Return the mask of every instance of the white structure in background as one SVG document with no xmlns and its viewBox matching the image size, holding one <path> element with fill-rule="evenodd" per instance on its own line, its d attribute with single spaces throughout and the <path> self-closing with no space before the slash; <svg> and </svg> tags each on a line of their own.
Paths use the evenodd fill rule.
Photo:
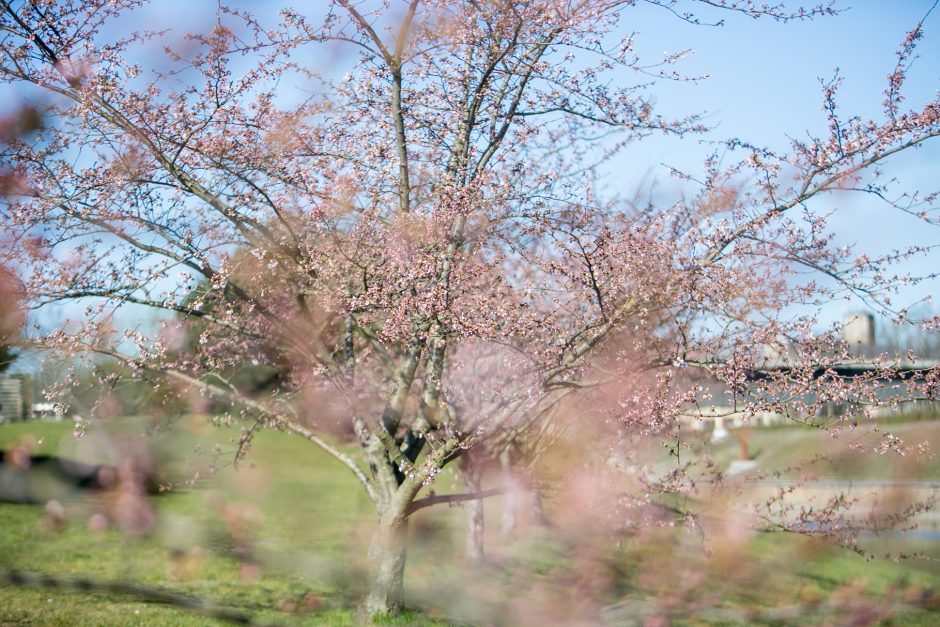
<svg viewBox="0 0 940 627">
<path fill-rule="evenodd" d="M 717 443 L 726 439 L 731 433 L 724 427 L 724 418 L 720 417 L 714 417 L 714 427 L 711 439 L 711 443 Z"/>
<path fill-rule="evenodd" d="M 62 405 L 56 403 L 46 402 L 41 402 L 32 404 L 32 414 L 34 418 L 41 420 L 54 421 L 58 422 L 63 420 L 65 416 L 64 409 Z"/>
<path fill-rule="evenodd" d="M 766 427 L 785 423 L 789 419 L 786 415 L 768 411 L 761 411 L 750 414 L 744 411 L 736 410 L 730 406 L 711 406 L 704 410 L 685 413 L 678 415 L 682 428 L 697 432 L 712 430 L 711 442 L 724 441 L 730 434 L 729 428 L 740 428 L 746 426 L 761 426 Z"/>
<path fill-rule="evenodd" d="M 741 474 L 755 469 L 758 465 L 756 460 L 752 459 L 744 460 L 741 459 L 731 460 L 727 473 L 730 476 Z"/>
<path fill-rule="evenodd" d="M 875 341 L 875 320 L 872 314 L 861 312 L 846 315 L 843 322 L 842 331 L 842 337 L 845 342 L 851 346 L 869 347 L 874 345 Z"/>
<path fill-rule="evenodd" d="M 13 377 L 2 377 L 0 380 L 0 422 L 11 422 L 18 421 L 23 419 L 23 383 L 21 379 Z"/>
</svg>

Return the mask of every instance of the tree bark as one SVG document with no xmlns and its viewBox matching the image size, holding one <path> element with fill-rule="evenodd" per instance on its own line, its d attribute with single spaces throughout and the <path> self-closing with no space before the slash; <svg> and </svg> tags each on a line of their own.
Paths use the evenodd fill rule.
<svg viewBox="0 0 940 627">
<path fill-rule="evenodd" d="M 502 524 L 501 529 L 503 536 L 507 538 L 514 535 L 517 527 L 518 519 L 519 495 L 516 490 L 509 490 L 503 498 Z M 507 448 L 501 453 L 499 458 L 502 476 L 502 485 L 509 486 L 514 486 L 517 480 L 512 469 L 512 457 L 510 449 Z"/>
<path fill-rule="evenodd" d="M 400 516 L 388 517 L 383 516 L 374 534 L 369 548 L 370 574 L 369 591 L 365 601 L 364 609 L 369 619 L 381 616 L 396 614 L 402 610 L 404 605 L 403 592 L 403 579 L 405 564 L 408 533 L 408 519 Z"/>
<path fill-rule="evenodd" d="M 468 502 L 467 507 L 467 541 L 466 548 L 468 561 L 474 564 L 481 564 L 484 560 L 484 506 L 483 499 L 475 499 Z M 477 464 L 468 461 L 463 465 L 462 472 L 464 480 L 468 493 L 481 493 L 481 470 Z"/>
</svg>

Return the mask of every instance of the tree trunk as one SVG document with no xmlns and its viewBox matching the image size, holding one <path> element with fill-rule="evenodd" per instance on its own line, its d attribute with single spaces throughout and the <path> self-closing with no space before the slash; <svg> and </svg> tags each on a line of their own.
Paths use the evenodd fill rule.
<svg viewBox="0 0 940 627">
<path fill-rule="evenodd" d="M 467 558 L 471 563 L 480 564 L 484 562 L 484 504 L 482 499 L 475 499 L 468 502 L 467 507 Z M 472 493 L 479 493 L 481 489 L 481 470 L 478 465 L 468 462 L 463 465 L 462 472 L 467 492 Z"/>
<path fill-rule="evenodd" d="M 395 614 L 403 609 L 403 577 L 406 559 L 406 552 L 408 532 L 408 522 L 406 518 L 398 517 L 387 518 L 383 516 L 370 544 L 369 557 L 371 570 L 369 590 L 365 603 L 364 609 L 370 619 L 380 616 Z"/>
<path fill-rule="evenodd" d="M 536 524 L 543 526 L 549 526 L 549 521 L 545 512 L 541 494 L 534 488 L 531 494 L 532 500 L 533 513 Z"/>
<path fill-rule="evenodd" d="M 503 505 L 501 530 L 504 537 L 511 537 L 515 533 L 518 520 L 519 495 L 515 489 L 509 489 L 507 493 L 503 496 Z M 517 479 L 512 469 L 512 457 L 510 449 L 506 448 L 501 454 L 499 458 L 502 475 L 502 485 L 515 487 L 517 483 Z"/>
</svg>

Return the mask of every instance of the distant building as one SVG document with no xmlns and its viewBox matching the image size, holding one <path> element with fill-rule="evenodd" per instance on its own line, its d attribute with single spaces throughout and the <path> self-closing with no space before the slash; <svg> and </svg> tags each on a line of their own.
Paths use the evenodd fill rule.
<svg viewBox="0 0 940 627">
<path fill-rule="evenodd" d="M 842 340 L 852 347 L 872 347 L 875 343 L 875 321 L 872 313 L 851 313 L 845 317 L 842 328 Z"/>
<path fill-rule="evenodd" d="M 0 422 L 11 422 L 23 420 L 24 414 L 23 383 L 22 378 L 11 377 L 0 377 Z"/>
</svg>

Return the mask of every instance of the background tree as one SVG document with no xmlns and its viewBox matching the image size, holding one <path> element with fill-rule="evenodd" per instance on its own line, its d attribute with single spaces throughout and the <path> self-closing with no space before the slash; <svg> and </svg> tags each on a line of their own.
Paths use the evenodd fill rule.
<svg viewBox="0 0 940 627">
<path fill-rule="evenodd" d="M 612 0 L 419 1 L 385 6 L 337 0 L 319 17 L 286 8 L 275 26 L 222 3 L 214 30 L 193 35 L 158 63 L 141 54 L 161 33 L 110 37 L 114 20 L 141 4 L 133 0 L 2 2 L 3 75 L 6 82 L 41 89 L 50 99 L 41 116 L 48 123 L 30 141 L 11 141 L 4 153 L 18 184 L 4 205 L 4 258 L 24 271 L 31 307 L 73 299 L 88 304 L 81 320 L 29 340 L 42 348 L 114 356 L 137 372 L 223 399 L 233 407 L 229 418 L 245 421 L 243 445 L 260 426 L 288 430 L 320 446 L 355 475 L 376 506 L 377 528 L 369 550 L 374 570 L 365 608 L 373 614 L 400 610 L 408 519 L 427 505 L 482 498 L 482 494 L 421 495 L 444 467 L 481 442 L 510 442 L 573 426 L 593 437 L 579 440 L 578 457 L 589 462 L 630 454 L 636 433 L 670 440 L 679 414 L 711 402 L 703 380 L 722 380 L 747 414 L 770 409 L 812 417 L 815 406 L 837 395 L 865 406 L 935 395 L 937 370 L 915 373 L 887 401 L 873 392 L 873 382 L 894 372 L 890 361 L 872 378 L 815 377 L 820 367 L 851 358 L 834 334 L 815 336 L 812 317 L 792 318 L 783 313 L 795 302 L 819 306 L 846 292 L 886 309 L 894 283 L 886 269 L 921 251 L 910 249 L 879 258 L 835 245 L 816 198 L 850 191 L 890 200 L 879 164 L 940 134 L 939 102 L 903 111 L 901 89 L 921 26 L 903 42 L 879 119 L 841 118 L 836 109 L 837 80 L 823 86 L 828 135 L 796 141 L 785 155 L 732 139 L 695 180 L 700 191 L 677 204 L 636 206 L 600 194 L 598 163 L 653 132 L 684 136 L 704 129 L 695 114 L 674 120 L 657 114 L 645 87 L 650 80 L 682 79 L 672 68 L 681 53 L 648 64 L 638 58 L 620 23 L 635 3 Z M 241 363 L 273 363 L 289 371 L 281 385 L 261 397 L 245 394 L 225 376 Z M 792 9 L 725 0 L 687 5 L 787 21 L 831 14 L 829 5 Z M 174 313 L 157 338 L 115 326 L 114 312 L 139 305 Z M 349 45 L 356 55 L 346 76 L 317 76 L 308 60 L 335 43 Z M 695 479 L 680 468 L 666 477 L 640 476 L 633 485 L 639 497 L 694 489 Z M 760 345 L 792 340 L 798 360 L 788 369 L 768 372 Z M 794 530 L 823 529 L 842 512 L 834 507 L 774 523 Z M 200 324 L 196 352 L 184 351 L 190 320 Z M 659 1 L 665 19 L 701 20 Z M 935 196 L 912 195 L 897 209 L 915 210 Z M 611 77 L 633 71 L 641 82 L 619 86 Z M 359 445 L 354 453 L 339 445 L 350 431 Z M 897 438 L 883 442 L 883 450 L 907 450 Z"/>
<path fill-rule="evenodd" d="M 5 267 L 0 264 L 0 318 L 0 376 L 10 367 L 17 356 L 14 345 L 19 335 L 23 321 L 20 303 L 22 299 L 22 290 L 14 274 Z"/>
<path fill-rule="evenodd" d="M 4 372 L 12 363 L 15 358 L 15 354 L 9 346 L 5 345 L 0 345 L 0 373 Z"/>
</svg>

